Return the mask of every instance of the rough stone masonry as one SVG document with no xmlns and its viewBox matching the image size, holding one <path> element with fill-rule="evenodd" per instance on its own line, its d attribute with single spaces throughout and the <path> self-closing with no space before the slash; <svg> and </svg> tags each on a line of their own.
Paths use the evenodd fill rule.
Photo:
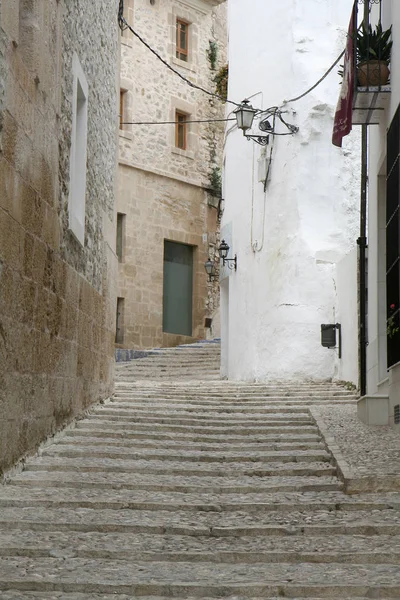
<svg viewBox="0 0 400 600">
<path fill-rule="evenodd" d="M 28 452 L 34 450 L 41 441 L 80 412 L 91 402 L 109 395 L 112 389 L 115 275 L 114 193 L 116 166 L 116 128 L 118 41 L 115 4 L 106 0 L 45 0 L 15 0 L 1 3 L 0 10 L 0 461 L 0 472 Z M 80 245 L 70 233 L 67 210 L 70 180 L 71 131 L 73 106 L 72 89 L 72 52 L 77 54 L 88 84 L 87 184 L 84 245 Z"/>
</svg>

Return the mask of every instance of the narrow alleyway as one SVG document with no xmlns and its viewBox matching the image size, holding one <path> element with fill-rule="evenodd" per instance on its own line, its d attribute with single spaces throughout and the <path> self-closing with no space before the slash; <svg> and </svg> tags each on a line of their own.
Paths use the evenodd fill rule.
<svg viewBox="0 0 400 600">
<path fill-rule="evenodd" d="M 346 496 L 320 433 L 307 408 L 312 405 L 354 404 L 356 395 L 337 385 L 268 385 L 235 383 L 218 380 L 219 345 L 211 343 L 154 352 L 145 358 L 117 365 L 116 396 L 109 402 L 93 407 L 88 415 L 58 437 L 55 443 L 43 449 L 40 456 L 27 461 L 24 471 L 11 477 L 7 485 L 0 487 L 0 600 L 111 600 L 179 598 L 275 599 L 280 598 L 335 599 L 400 598 L 400 495 L 378 495 Z"/>
</svg>

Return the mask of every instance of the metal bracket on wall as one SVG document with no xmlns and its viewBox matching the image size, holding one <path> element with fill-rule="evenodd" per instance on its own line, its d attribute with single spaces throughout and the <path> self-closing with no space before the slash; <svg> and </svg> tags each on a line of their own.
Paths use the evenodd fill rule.
<svg viewBox="0 0 400 600">
<path fill-rule="evenodd" d="M 338 354 L 338 358 L 341 359 L 342 357 L 342 331 L 341 324 L 337 323 L 335 326 L 338 331 L 339 335 L 339 343 Z"/>
</svg>

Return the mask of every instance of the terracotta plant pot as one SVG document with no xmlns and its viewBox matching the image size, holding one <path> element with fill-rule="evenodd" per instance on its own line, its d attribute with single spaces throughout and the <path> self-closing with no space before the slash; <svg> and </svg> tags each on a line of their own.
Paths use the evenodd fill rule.
<svg viewBox="0 0 400 600">
<path fill-rule="evenodd" d="M 363 87 L 378 86 L 384 85 L 388 82 L 390 73 L 387 63 L 385 61 L 373 60 L 361 61 L 357 66 L 357 74 L 358 84 Z"/>
</svg>

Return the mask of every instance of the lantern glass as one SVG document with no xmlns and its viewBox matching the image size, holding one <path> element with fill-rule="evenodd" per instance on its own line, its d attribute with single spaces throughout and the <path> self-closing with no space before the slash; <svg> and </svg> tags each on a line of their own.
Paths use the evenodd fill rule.
<svg viewBox="0 0 400 600">
<path fill-rule="evenodd" d="M 209 257 L 208 259 L 204 264 L 205 269 L 207 274 L 210 276 L 214 274 L 214 264 Z"/>
<path fill-rule="evenodd" d="M 218 250 L 221 259 L 226 259 L 228 255 L 229 249 L 229 245 L 224 241 L 226 240 L 222 240 Z"/>
<path fill-rule="evenodd" d="M 256 111 L 249 102 L 248 100 L 244 100 L 240 106 L 234 112 L 236 116 L 237 124 L 238 128 L 245 131 L 251 128 L 253 123 L 254 117 Z"/>
</svg>

